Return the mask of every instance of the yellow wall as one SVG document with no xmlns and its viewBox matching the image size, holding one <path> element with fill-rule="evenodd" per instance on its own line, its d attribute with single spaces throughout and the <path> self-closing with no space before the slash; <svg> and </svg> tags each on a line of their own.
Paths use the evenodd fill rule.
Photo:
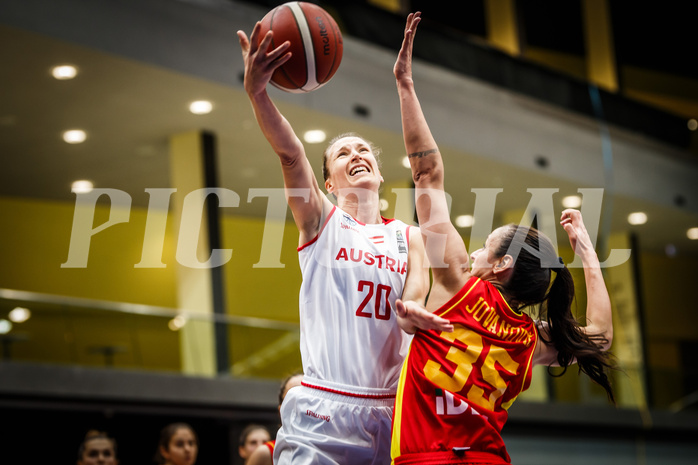
<svg viewBox="0 0 698 465">
<path fill-rule="evenodd" d="M 74 207 L 73 203 L 7 198 L 0 198 L 0 210 L 2 217 L 2 239 L 0 243 L 0 254 L 3 258 L 0 270 L 0 288 L 11 289 L 111 301 L 136 303 L 174 308 L 176 304 L 175 238 L 168 232 L 165 242 L 162 262 L 168 266 L 162 268 L 134 268 L 141 259 L 147 209 L 132 206 L 129 222 L 112 226 L 94 235 L 92 239 L 87 268 L 60 268 L 68 256 Z M 285 264 L 285 268 L 263 268 L 254 266 L 260 259 L 265 224 L 263 219 L 232 217 L 224 217 L 222 221 L 223 247 L 233 249 L 232 259 L 224 266 L 228 310 L 231 314 L 298 321 L 297 310 L 297 295 L 301 280 L 296 249 L 298 234 L 293 223 L 275 224 L 274 228 L 283 228 L 283 242 L 279 262 Z M 95 225 L 104 221 L 108 214 L 109 205 L 97 205 Z"/>
<path fill-rule="evenodd" d="M 129 222 L 114 225 L 92 236 L 87 268 L 60 268 L 67 261 L 75 203 L 11 198 L 0 198 L 1 229 L 0 254 L 3 258 L 0 270 L 0 288 L 109 301 L 134 303 L 172 308 L 176 308 L 176 246 L 170 214 L 162 258 L 165 268 L 137 268 L 133 266 L 141 261 L 147 212 L 145 208 L 131 207 Z M 99 344 L 126 347 L 126 352 L 114 355 L 115 366 L 178 370 L 180 363 L 178 333 L 170 331 L 167 326 L 169 318 L 135 316 L 89 309 L 77 310 L 48 305 L 34 308 L 34 317 L 27 322 L 15 325 L 13 332 L 28 335 L 29 341 L 13 344 L 13 359 L 102 365 L 105 357 L 90 350 Z M 259 262 L 265 223 L 263 219 L 222 217 L 223 248 L 233 248 L 232 258 L 224 267 L 227 310 L 229 314 L 298 322 L 298 290 L 301 282 L 296 249 L 298 234 L 292 222 L 268 225 L 278 231 L 283 225 L 283 241 L 278 259 L 286 268 L 254 268 L 254 264 Z M 231 364 L 284 336 L 284 332 L 231 326 Z M 268 361 L 269 369 L 276 364 L 299 366 L 297 345 L 278 359 Z M 94 226 L 103 223 L 109 216 L 109 205 L 98 204 L 96 210 Z M 14 302 L 5 301 L 0 308 L 0 318 L 6 318 Z"/>
<path fill-rule="evenodd" d="M 75 204 L 74 203 L 42 201 L 28 199 L 0 198 L 2 237 L 0 244 L 0 254 L 3 258 L 0 270 L 0 288 L 14 289 L 94 299 L 171 307 L 175 305 L 175 267 L 155 269 L 138 269 L 133 266 L 141 260 L 146 213 L 143 209 L 131 208 L 130 222 L 114 225 L 92 237 L 89 260 L 86 268 L 61 268 L 61 264 L 67 262 Z M 108 205 L 96 205 L 95 225 L 104 222 L 108 214 Z M 166 240 L 163 262 L 172 263 L 174 255 L 170 245 Z"/>
<path fill-rule="evenodd" d="M 290 222 L 283 223 L 270 221 L 266 228 L 271 237 L 283 237 L 279 255 L 275 257 L 285 268 L 254 267 L 260 260 L 263 236 L 265 232 L 265 222 L 261 219 L 226 216 L 222 221 L 222 232 L 224 247 L 233 249 L 231 260 L 224 266 L 226 299 L 228 312 L 231 314 L 298 322 L 298 292 L 300 288 L 301 278 L 297 255 L 298 233 L 294 223 Z M 282 228 L 283 235 L 276 236 Z"/>
<path fill-rule="evenodd" d="M 670 257 L 657 253 L 645 253 L 640 256 L 641 278 L 640 285 L 646 317 L 644 323 L 648 353 L 648 365 L 650 372 L 651 395 L 655 406 L 666 407 L 689 393 L 683 392 L 683 378 L 688 364 L 695 362 L 681 359 L 680 341 L 698 341 L 698 327 L 690 322 L 695 321 L 696 306 L 688 291 L 694 288 L 698 279 L 698 257 Z"/>
</svg>

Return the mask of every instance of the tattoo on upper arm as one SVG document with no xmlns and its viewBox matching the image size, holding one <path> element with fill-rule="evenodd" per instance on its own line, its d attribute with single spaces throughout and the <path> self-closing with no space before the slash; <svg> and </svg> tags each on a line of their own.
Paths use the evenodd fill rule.
<svg viewBox="0 0 698 465">
<path fill-rule="evenodd" d="M 435 148 L 433 149 L 429 149 L 424 151 L 416 152 L 409 154 L 408 153 L 408 158 L 422 158 L 434 153 L 436 153 L 439 151 Z"/>
</svg>

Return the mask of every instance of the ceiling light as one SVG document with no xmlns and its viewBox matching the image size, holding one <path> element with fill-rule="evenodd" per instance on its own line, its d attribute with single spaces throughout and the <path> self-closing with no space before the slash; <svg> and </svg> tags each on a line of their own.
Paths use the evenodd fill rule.
<svg viewBox="0 0 698 465">
<path fill-rule="evenodd" d="M 4 319 L 0 319 L 0 334 L 6 334 L 10 332 L 12 328 L 12 323 L 9 321 Z"/>
<path fill-rule="evenodd" d="M 92 191 L 94 187 L 92 182 L 87 180 L 79 180 L 73 182 L 71 186 L 71 192 L 78 194 L 84 193 L 88 193 Z"/>
<path fill-rule="evenodd" d="M 55 79 L 60 80 L 69 80 L 74 78 L 77 74 L 77 68 L 71 65 L 61 65 L 55 67 L 51 69 L 51 73 Z"/>
<path fill-rule="evenodd" d="M 381 212 L 386 211 L 389 207 L 389 202 L 385 199 L 381 198 L 379 201 L 380 210 Z"/>
<path fill-rule="evenodd" d="M 571 196 L 567 196 L 562 199 L 562 206 L 566 208 L 578 208 L 582 205 L 582 200 L 581 196 L 577 195 L 573 195 Z"/>
<path fill-rule="evenodd" d="M 210 113 L 212 111 L 213 105 L 210 101 L 202 100 L 200 101 L 195 101 L 190 104 L 189 107 L 190 112 L 197 115 L 201 115 Z"/>
<path fill-rule="evenodd" d="M 173 331 L 177 331 L 184 327 L 186 323 L 186 319 L 183 315 L 179 315 L 169 320 L 168 325 L 169 329 Z"/>
<path fill-rule="evenodd" d="M 21 323 L 27 321 L 31 316 L 31 312 L 29 309 L 22 307 L 16 307 L 9 312 L 8 316 L 11 321 L 17 323 Z"/>
<path fill-rule="evenodd" d="M 692 240 L 698 240 L 698 227 L 694 227 L 687 230 L 687 237 Z"/>
<path fill-rule="evenodd" d="M 696 131 L 694 130 L 698 129 L 698 121 L 695 119 L 692 118 L 688 120 L 687 125 L 687 126 L 690 131 Z"/>
<path fill-rule="evenodd" d="M 645 224 L 647 221 L 647 215 L 643 212 L 635 212 L 628 215 L 628 223 L 632 225 L 638 225 Z"/>
<path fill-rule="evenodd" d="M 461 215 L 455 218 L 455 224 L 456 226 L 461 228 L 465 228 L 473 226 L 474 222 L 474 217 L 471 215 Z"/>
<path fill-rule="evenodd" d="M 305 142 L 313 144 L 314 143 L 323 143 L 326 139 L 326 135 L 325 131 L 321 130 L 310 130 L 305 132 L 303 137 Z"/>
<path fill-rule="evenodd" d="M 73 144 L 83 143 L 86 139 L 86 135 L 85 131 L 77 129 L 72 130 L 68 130 L 63 133 L 63 140 L 68 143 Z"/>
<path fill-rule="evenodd" d="M 411 166 L 410 161 L 408 156 L 404 156 L 402 160 L 402 163 L 403 167 L 408 168 L 408 169 L 412 167 Z"/>
</svg>

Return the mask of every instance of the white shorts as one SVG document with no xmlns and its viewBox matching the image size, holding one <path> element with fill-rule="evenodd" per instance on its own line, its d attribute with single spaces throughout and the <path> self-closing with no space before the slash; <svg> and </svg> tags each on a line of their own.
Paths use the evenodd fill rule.
<svg viewBox="0 0 698 465">
<path fill-rule="evenodd" d="M 321 386 L 314 380 L 304 378 L 304 385 L 292 389 L 287 393 L 281 408 L 282 426 L 277 434 L 273 461 L 274 465 L 387 465 L 391 464 L 390 451 L 392 417 L 394 405 L 394 394 L 386 390 L 376 394 L 376 390 L 367 390 L 362 393 L 354 391 L 351 395 L 339 394 L 328 390 L 327 383 L 322 382 L 323 389 L 307 387 L 306 384 Z"/>
</svg>

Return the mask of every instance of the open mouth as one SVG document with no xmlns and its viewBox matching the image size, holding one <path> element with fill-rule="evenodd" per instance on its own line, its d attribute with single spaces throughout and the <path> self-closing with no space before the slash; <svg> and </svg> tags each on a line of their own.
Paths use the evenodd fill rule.
<svg viewBox="0 0 698 465">
<path fill-rule="evenodd" d="M 350 176 L 354 176 L 360 173 L 364 173 L 362 172 L 368 173 L 370 172 L 368 168 L 364 166 L 355 166 L 350 172 Z"/>
</svg>

